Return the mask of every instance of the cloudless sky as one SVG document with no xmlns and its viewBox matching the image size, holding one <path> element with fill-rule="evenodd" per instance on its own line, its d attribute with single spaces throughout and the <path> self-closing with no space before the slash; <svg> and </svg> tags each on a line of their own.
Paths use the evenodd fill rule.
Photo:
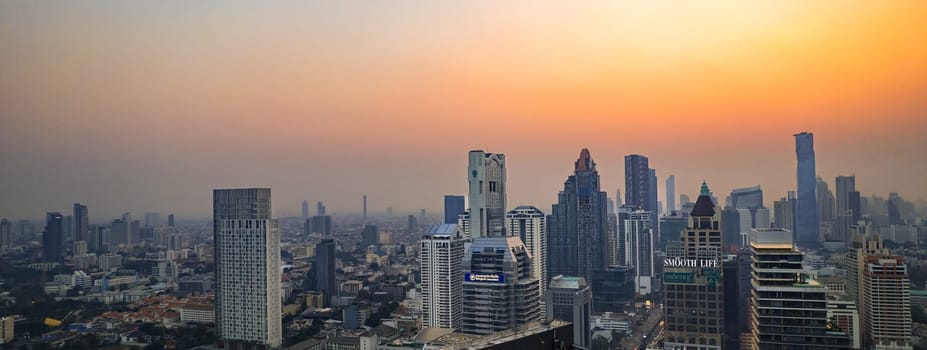
<svg viewBox="0 0 927 350">
<path fill-rule="evenodd" d="M 54 2 L 12 0 L 0 2 L 0 218 L 41 217 L 45 211 L 69 211 L 72 202 L 88 203 L 93 219 L 108 219 L 123 211 L 209 215 L 213 187 L 272 187 L 276 213 L 298 215 L 301 200 L 326 201 L 330 213 L 360 212 L 361 195 L 367 192 L 370 211 L 382 213 L 390 205 L 398 214 L 424 208 L 439 213 L 443 195 L 466 193 L 466 151 L 479 148 L 508 155 L 509 205 L 533 204 L 548 212 L 582 147 L 589 147 L 610 197 L 624 184 L 623 155 L 647 154 L 661 181 L 675 173 L 678 193 L 695 195 L 703 178 L 721 199 L 733 188 L 762 184 L 768 205 L 795 186 L 794 132 L 814 132 L 818 173 L 833 186 L 834 176 L 855 173 L 864 196 L 895 191 L 910 199 L 927 199 L 927 1 L 810 1 L 596 1 L 567 3 L 559 1 L 268 1 L 88 1 Z"/>
</svg>

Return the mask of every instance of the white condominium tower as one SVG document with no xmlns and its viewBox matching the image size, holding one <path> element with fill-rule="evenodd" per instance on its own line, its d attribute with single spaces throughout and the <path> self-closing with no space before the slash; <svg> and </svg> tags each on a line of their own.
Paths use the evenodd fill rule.
<svg viewBox="0 0 927 350">
<path fill-rule="evenodd" d="M 420 256 L 422 287 L 422 327 L 459 329 L 461 325 L 462 297 L 462 284 L 464 279 L 462 265 L 467 240 L 464 236 L 462 230 L 455 224 L 430 225 L 425 231 L 420 242 Z"/>
<path fill-rule="evenodd" d="M 541 299 L 543 302 L 548 280 L 547 261 L 547 242 L 546 215 L 540 210 L 533 206 L 519 206 L 507 213 L 507 225 L 508 235 L 517 236 L 522 240 L 531 256 L 531 268 L 532 276 L 540 281 L 540 291 Z M 546 311 L 543 307 L 541 311 Z"/>
<path fill-rule="evenodd" d="M 219 337 L 228 349 L 265 349 L 276 348 L 281 345 L 282 330 L 281 307 L 280 240 L 277 220 L 271 219 L 271 189 L 253 188 L 249 189 L 214 189 L 214 231 L 216 274 L 216 319 Z"/>
</svg>

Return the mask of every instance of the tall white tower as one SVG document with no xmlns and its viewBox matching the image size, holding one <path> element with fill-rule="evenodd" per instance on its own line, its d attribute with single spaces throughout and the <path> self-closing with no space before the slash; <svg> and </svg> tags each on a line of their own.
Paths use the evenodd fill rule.
<svg viewBox="0 0 927 350">
<path fill-rule="evenodd" d="M 227 348 L 245 348 L 256 346 L 279 347 L 282 343 L 280 252 L 280 242 L 278 222 L 271 218 L 271 190 L 264 188 L 214 190 L 214 230 L 216 273 L 216 319 L 219 337 L 225 343 Z"/>
<path fill-rule="evenodd" d="M 459 329 L 461 325 L 462 307 L 462 283 L 464 279 L 462 265 L 467 240 L 458 225 L 454 224 L 432 225 L 426 229 L 420 242 L 420 256 L 422 287 L 421 307 L 423 318 L 423 327 Z"/>
<path fill-rule="evenodd" d="M 472 238 L 487 237 L 504 237 L 506 198 L 505 184 L 506 180 L 505 158 L 504 154 L 494 154 L 479 150 L 469 152 L 468 180 L 469 186 L 470 234 Z"/>
</svg>

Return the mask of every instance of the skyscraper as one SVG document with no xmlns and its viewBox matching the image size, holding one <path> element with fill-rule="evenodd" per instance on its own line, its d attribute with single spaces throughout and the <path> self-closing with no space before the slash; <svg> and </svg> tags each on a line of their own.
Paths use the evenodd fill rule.
<svg viewBox="0 0 927 350">
<path fill-rule="evenodd" d="M 415 215 L 410 214 L 408 217 L 408 232 L 413 233 L 417 232 L 418 230 L 418 221 Z"/>
<path fill-rule="evenodd" d="M 634 279 L 637 295 L 649 295 L 653 288 L 652 281 L 654 274 L 653 258 L 654 254 L 654 244 L 652 216 L 650 212 L 642 210 L 636 210 L 631 212 L 624 212 L 619 216 L 618 223 L 622 228 L 622 237 L 624 241 L 622 245 L 626 250 L 623 254 L 619 254 L 626 259 L 618 263 L 623 266 L 631 266 L 635 267 L 636 274 Z"/>
<path fill-rule="evenodd" d="M 820 177 L 816 177 L 816 199 L 818 207 L 819 219 L 820 223 L 829 223 L 836 217 L 835 198 L 833 193 L 824 179 Z"/>
<path fill-rule="evenodd" d="M 463 288 L 463 311 L 461 331 L 465 333 L 485 335 L 521 326 L 540 319 L 540 308 L 539 281 L 531 275 L 531 258 L 527 249 L 517 236 L 507 237 L 484 237 L 474 239 L 465 253 L 463 264 L 464 277 Z"/>
<path fill-rule="evenodd" d="M 325 294 L 326 304 L 330 303 L 331 299 L 338 294 L 336 275 L 336 247 L 333 239 L 325 239 L 316 245 L 315 252 L 315 259 L 312 268 L 316 278 L 315 284 L 317 289 Z"/>
<path fill-rule="evenodd" d="M 13 238 L 12 231 L 12 223 L 4 218 L 0 222 L 0 250 L 6 249 L 12 247 Z"/>
<path fill-rule="evenodd" d="M 665 214 L 668 215 L 677 209 L 676 205 L 675 184 L 675 175 L 670 175 L 666 181 L 666 190 L 665 188 L 666 196 L 666 210 Z"/>
<path fill-rule="evenodd" d="M 326 214 L 326 208 L 322 201 L 318 201 L 317 204 L 317 216 L 325 216 Z"/>
<path fill-rule="evenodd" d="M 280 347 L 282 338 L 280 271 L 280 240 L 277 220 L 271 218 L 271 190 L 266 188 L 218 189 L 213 191 L 214 209 L 214 232 L 216 272 L 216 302 L 215 315 L 218 337 L 231 349 L 270 348 Z"/>
<path fill-rule="evenodd" d="M 649 180 L 650 184 L 649 184 L 651 208 L 645 210 L 651 211 L 651 222 L 657 223 L 661 213 L 661 209 L 660 204 L 658 200 L 658 180 L 655 169 L 651 168 L 649 170 L 650 175 Z M 659 238 L 659 233 L 658 228 L 655 224 L 653 228 L 653 236 Z"/>
<path fill-rule="evenodd" d="M 809 247 L 816 247 L 820 245 L 818 205 L 816 199 L 816 181 L 815 158 L 813 142 L 813 133 L 803 132 L 795 135 L 797 162 L 797 198 L 795 210 L 795 235 L 796 241 L 799 245 Z"/>
<path fill-rule="evenodd" d="M 549 318 L 566 321 L 573 323 L 574 337 L 573 335 L 574 346 L 580 349 L 591 349 L 592 331 L 591 323 L 592 307 L 592 291 L 584 278 L 558 275 L 552 278 L 546 298 L 547 314 Z"/>
<path fill-rule="evenodd" d="M 363 205 L 362 209 L 363 213 L 363 219 L 366 220 L 367 218 L 367 197 L 365 193 L 363 196 Z"/>
<path fill-rule="evenodd" d="M 827 315 L 826 287 L 813 279 L 804 272 L 802 264 L 803 253 L 794 247 L 792 232 L 782 229 L 753 229 L 750 234 L 750 247 L 752 254 L 752 283 L 753 287 L 750 307 L 751 339 L 752 349 L 764 350 L 769 349 L 847 349 L 850 343 L 848 335 L 844 332 L 831 329 Z"/>
<path fill-rule="evenodd" d="M 161 217 L 160 213 L 156 212 L 146 212 L 144 215 L 144 223 L 145 223 L 144 227 L 159 227 L 161 224 Z"/>
<path fill-rule="evenodd" d="M 774 223 L 773 227 L 786 229 L 791 231 L 793 227 L 793 212 L 792 203 L 793 202 L 784 197 L 779 200 L 774 202 Z"/>
<path fill-rule="evenodd" d="M 456 224 L 460 215 L 464 214 L 466 209 L 464 196 L 452 195 L 444 195 L 444 224 Z"/>
<path fill-rule="evenodd" d="M 663 262 L 663 276 L 665 331 L 664 349 L 721 349 L 723 341 L 723 318 L 724 312 L 723 273 L 721 261 L 722 242 L 721 215 L 716 209 L 707 185 L 704 181 L 693 209 L 689 216 L 687 228 L 679 238 L 678 249 L 667 249 L 667 255 Z"/>
<path fill-rule="evenodd" d="M 372 245 L 379 243 L 379 231 L 377 225 L 365 225 L 362 231 L 361 245 L 364 247 Z"/>
<path fill-rule="evenodd" d="M 855 179 L 855 175 L 850 175 L 848 176 L 837 176 L 835 180 L 836 194 L 835 193 L 836 199 L 835 206 L 837 215 L 840 215 L 852 209 L 850 203 L 850 193 L 856 191 Z"/>
<path fill-rule="evenodd" d="M 592 270 L 608 268 L 607 232 L 606 193 L 600 190 L 600 179 L 588 149 L 583 149 L 574 167 L 574 175 L 569 176 L 564 184 L 564 188 L 558 195 L 558 202 L 552 206 L 552 210 L 547 222 L 549 234 L 548 244 L 550 248 L 548 274 L 553 275 L 577 276 L 592 280 Z"/>
<path fill-rule="evenodd" d="M 420 242 L 420 256 L 422 287 L 422 327 L 460 329 L 462 320 L 463 300 L 462 284 L 464 279 L 462 267 L 466 240 L 461 229 L 455 224 L 431 225 L 424 233 Z"/>
<path fill-rule="evenodd" d="M 501 154 L 494 154 L 479 150 L 469 151 L 468 181 L 469 187 L 470 233 L 472 238 L 487 237 L 504 237 L 504 225 L 506 206 L 506 179 L 505 156 Z"/>
<path fill-rule="evenodd" d="M 864 268 L 860 271 L 861 285 L 860 297 L 864 300 L 861 314 L 863 339 L 866 344 L 872 344 L 874 349 L 913 349 L 911 304 L 910 279 L 908 268 L 903 257 L 887 254 L 867 255 L 862 262 Z"/>
<path fill-rule="evenodd" d="M 302 203 L 301 207 L 302 211 L 302 217 L 303 219 L 307 219 L 310 216 L 309 211 L 309 204 L 308 200 L 304 200 Z"/>
<path fill-rule="evenodd" d="M 531 266 L 532 276 L 538 279 L 540 283 L 540 294 L 543 299 L 546 289 L 546 281 L 548 281 L 547 264 L 547 237 L 546 216 L 542 211 L 533 206 L 519 206 L 507 213 L 507 232 L 511 235 L 518 236 L 525 245 L 531 257 Z"/>
<path fill-rule="evenodd" d="M 175 215 L 173 214 L 169 214 L 168 217 L 168 226 L 170 227 L 174 227 L 175 225 Z"/>
<path fill-rule="evenodd" d="M 647 157 L 641 155 L 633 154 L 625 156 L 625 204 L 638 207 L 640 209 L 650 211 L 655 203 L 651 203 L 650 174 L 649 161 Z"/>
<path fill-rule="evenodd" d="M 43 261 L 50 262 L 63 262 L 63 240 L 64 220 L 62 215 L 57 212 L 49 212 L 46 216 L 46 223 L 42 237 L 42 255 Z"/>
<path fill-rule="evenodd" d="M 74 241 L 85 241 L 89 228 L 89 218 L 88 207 L 79 203 L 75 203 L 73 206 L 74 230 Z"/>
</svg>

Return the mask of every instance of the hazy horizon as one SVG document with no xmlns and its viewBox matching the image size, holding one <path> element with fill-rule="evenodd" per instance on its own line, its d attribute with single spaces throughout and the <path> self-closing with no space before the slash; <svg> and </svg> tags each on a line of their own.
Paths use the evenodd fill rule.
<svg viewBox="0 0 927 350">
<path fill-rule="evenodd" d="M 582 148 L 589 148 L 610 199 L 624 184 L 623 155 L 645 154 L 659 177 L 659 200 L 665 202 L 664 179 L 675 174 L 677 194 L 695 195 L 703 179 L 722 202 L 732 188 L 762 185 L 767 207 L 796 186 L 794 132 L 814 132 L 817 171 L 835 191 L 834 176 L 856 174 L 857 189 L 866 197 L 897 192 L 909 201 L 927 200 L 927 47 L 923 43 L 927 3 L 898 1 L 855 3 L 711 2 L 665 6 L 643 2 L 537 3 L 340 2 L 251 4 L 233 1 L 122 3 L 97 2 L 49 3 L 16 1 L 0 3 L 0 188 L 0 218 L 39 218 L 49 211 L 70 212 L 73 202 L 88 204 L 92 220 L 155 211 L 186 217 L 210 215 L 212 188 L 271 187 L 275 214 L 299 215 L 301 200 L 324 201 L 330 213 L 360 213 L 362 194 L 368 194 L 368 212 L 382 214 L 391 205 L 395 214 L 442 210 L 444 194 L 466 194 L 467 152 L 474 148 L 507 155 L 509 208 L 528 203 L 548 212 Z"/>
</svg>

